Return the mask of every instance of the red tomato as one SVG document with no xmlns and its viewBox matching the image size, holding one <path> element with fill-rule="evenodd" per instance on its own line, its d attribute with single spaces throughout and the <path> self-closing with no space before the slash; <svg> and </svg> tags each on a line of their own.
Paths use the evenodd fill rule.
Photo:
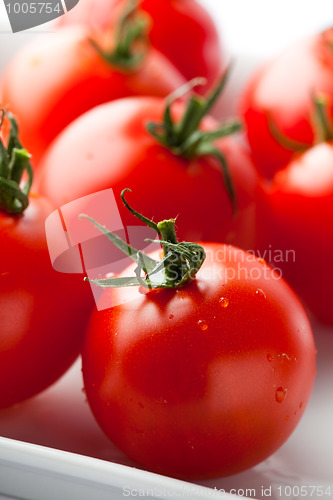
<svg viewBox="0 0 333 500">
<path fill-rule="evenodd" d="M 45 233 L 45 220 L 55 208 L 43 197 L 28 193 L 32 175 L 28 156 L 21 146 L 17 136 L 15 123 L 2 113 L 0 138 L 1 142 L 0 161 L 0 291 L 0 408 L 10 406 L 37 394 L 55 382 L 71 365 L 80 353 L 84 327 L 93 304 L 91 294 L 84 284 L 82 275 L 60 274 L 52 269 Z M 28 174 L 28 180 L 22 185 L 21 178 Z M 10 139 L 8 143 L 8 128 L 10 132 Z"/>
<path fill-rule="evenodd" d="M 207 78 L 207 84 L 198 91 L 203 94 L 212 86 L 220 76 L 223 70 L 224 58 L 218 31 L 212 18 L 205 8 L 195 0 L 140 0 L 140 8 L 150 16 L 150 32 L 149 36 L 151 45 L 168 57 L 184 76 L 189 80 L 199 76 Z M 101 27 L 106 28 L 114 23 L 115 13 L 128 4 L 128 0 L 83 0 L 73 10 L 60 18 L 60 24 L 84 24 L 93 27 Z"/>
<path fill-rule="evenodd" d="M 244 92 L 241 99 L 240 108 L 246 124 L 248 138 L 256 165 L 263 176 L 270 178 L 291 159 L 295 150 L 282 144 L 276 137 L 272 130 L 270 123 L 274 123 L 278 131 L 290 141 L 298 143 L 297 150 L 302 145 L 309 147 L 315 143 L 315 128 L 313 122 L 313 114 L 312 97 L 313 93 L 325 94 L 330 100 L 329 113 L 333 118 L 333 52 L 332 48 L 333 28 L 324 32 L 301 41 L 289 48 L 273 60 L 263 65 L 256 71 Z"/>
<path fill-rule="evenodd" d="M 161 123 L 165 106 L 165 99 L 136 97 L 119 100 L 97 107 L 73 122 L 54 142 L 41 162 L 39 190 L 58 206 L 88 194 L 112 187 L 117 200 L 123 188 L 131 188 L 133 192 L 133 202 L 141 213 L 162 220 L 171 215 L 179 218 L 180 236 L 184 241 L 202 240 L 231 242 L 246 248 L 253 248 L 256 189 L 258 185 L 257 175 L 246 150 L 237 137 L 226 137 L 215 141 L 216 147 L 225 157 L 236 193 L 238 212 L 233 218 L 232 206 L 217 159 L 211 154 L 188 159 L 175 154 L 159 143 L 146 129 L 147 122 Z M 218 128 L 218 124 L 209 116 L 202 120 L 202 128 L 210 131 Z M 131 216 L 121 204 L 119 208 L 124 225 L 131 225 Z M 176 102 L 172 109 L 175 121 L 184 111 L 183 103 Z"/>
<path fill-rule="evenodd" d="M 86 395 L 94 415 L 107 436 L 132 459 L 145 468 L 160 473 L 187 479 L 234 474 L 251 467 L 265 459 L 282 445 L 294 430 L 304 411 L 312 389 L 315 372 L 315 348 L 310 324 L 298 298 L 273 269 L 250 254 L 226 245 L 210 243 L 203 245 L 207 255 L 206 260 L 192 282 L 178 289 L 152 290 L 143 295 L 138 288 L 108 289 L 115 307 L 92 313 L 82 355 L 82 366 Z M 134 275 L 134 265 L 123 272 L 122 276 Z"/>
<path fill-rule="evenodd" d="M 84 112 L 98 104 L 129 95 L 145 95 L 166 96 L 185 81 L 173 65 L 161 54 L 153 48 L 149 49 L 142 64 L 134 70 L 120 69 L 105 60 L 92 45 L 90 31 L 82 26 L 66 27 L 54 33 L 36 37 L 32 42 L 24 46 L 13 58 L 4 72 L 2 82 L 2 105 L 7 106 L 17 118 L 22 141 L 33 157 L 34 166 L 38 166 L 38 160 L 54 137 L 69 123 Z"/>
<path fill-rule="evenodd" d="M 333 219 L 333 142 L 325 142 L 315 146 L 293 160 L 283 169 L 276 173 L 271 183 L 267 185 L 262 210 L 257 210 L 261 219 L 260 228 L 262 253 L 267 252 L 266 258 L 275 266 L 281 268 L 283 275 L 300 295 L 308 308 L 318 319 L 333 326 L 333 311 L 331 305 L 333 274 L 333 264 L 332 260 L 333 246 L 333 235 L 332 231 Z"/>
<path fill-rule="evenodd" d="M 0 236 L 2 244 L 0 251 L 0 274 L 1 278 L 0 295 L 0 327 L 1 331 L 0 342 L 0 408 L 7 407 L 37 394 L 55 382 L 72 364 L 79 354 L 83 339 L 83 333 L 88 316 L 93 304 L 91 292 L 83 282 L 82 275 L 63 274 L 55 272 L 51 266 L 45 234 L 45 220 L 53 210 L 53 206 L 45 199 L 39 196 L 31 196 L 29 206 L 22 215 L 10 216 L 0 212 Z"/>
</svg>

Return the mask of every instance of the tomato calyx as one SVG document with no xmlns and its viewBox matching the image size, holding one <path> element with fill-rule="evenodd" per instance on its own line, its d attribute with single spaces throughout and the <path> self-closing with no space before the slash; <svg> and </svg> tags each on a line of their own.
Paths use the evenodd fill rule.
<svg viewBox="0 0 333 500">
<path fill-rule="evenodd" d="M 121 196 L 123 202 L 126 208 L 136 217 L 150 227 L 155 230 L 159 237 L 157 240 L 147 239 L 144 241 L 155 242 L 161 244 L 164 256 L 160 261 L 154 259 L 135 248 L 126 242 L 93 219 L 85 214 L 80 214 L 80 218 L 86 218 L 91 222 L 119 249 L 126 255 L 132 259 L 137 265 L 134 271 L 135 276 L 129 277 L 116 277 L 92 280 L 87 277 L 84 279 L 90 282 L 101 287 L 115 287 L 140 286 L 147 289 L 166 288 L 173 289 L 181 287 L 192 281 L 202 265 L 206 256 L 204 248 L 199 244 L 191 242 L 178 242 L 175 230 L 175 219 L 164 220 L 156 223 L 136 211 L 129 205 L 125 199 L 124 193 L 131 190 L 127 188 L 122 191 Z"/>
<path fill-rule="evenodd" d="M 329 98 L 326 94 L 315 92 L 312 96 L 313 111 L 312 118 L 312 127 L 315 136 L 314 140 L 314 144 L 318 144 L 324 142 L 328 142 L 333 140 L 333 125 L 329 115 Z M 283 134 L 272 118 L 268 113 L 267 118 L 269 128 L 273 136 L 277 141 L 280 144 L 284 147 L 294 152 L 304 152 L 310 148 L 309 144 L 296 141 Z"/>
<path fill-rule="evenodd" d="M 149 133 L 161 144 L 170 150 L 173 154 L 189 159 L 210 155 L 214 157 L 218 160 L 225 185 L 232 204 L 234 215 L 237 211 L 237 204 L 235 191 L 226 160 L 221 150 L 214 145 L 214 140 L 239 132 L 242 128 L 242 123 L 238 120 L 231 120 L 220 125 L 216 130 L 210 131 L 198 130 L 202 121 L 216 102 L 222 91 L 226 83 L 229 72 L 229 68 L 224 74 L 216 86 L 206 98 L 193 93 L 189 97 L 187 105 L 180 121 L 176 123 L 172 117 L 171 109 L 174 102 L 189 92 L 191 92 L 195 86 L 205 83 L 205 79 L 201 78 L 196 78 L 188 82 L 170 95 L 167 101 L 163 116 L 163 122 L 159 123 L 149 122 L 146 126 Z"/>
<path fill-rule="evenodd" d="M 329 50 L 332 54 L 333 52 L 333 28 L 331 27 L 322 32 L 322 40 L 324 44 Z"/>
<path fill-rule="evenodd" d="M 130 70 L 134 71 L 143 61 L 145 57 L 148 44 L 148 20 L 144 13 L 138 9 L 138 5 L 136 0 L 130 0 L 116 27 L 115 36 L 115 46 L 112 51 L 104 50 L 92 37 L 89 41 L 99 54 L 107 63 L 122 69 Z"/>
<path fill-rule="evenodd" d="M 316 93 L 313 97 L 313 103 L 315 108 L 314 115 L 314 128 L 316 135 L 315 143 L 328 142 L 333 140 L 333 125 L 330 119 L 328 111 L 329 107 L 329 99 L 326 94 L 322 94 Z"/>
<path fill-rule="evenodd" d="M 16 120 L 11 113 L 7 113 L 2 108 L 0 111 L 0 131 L 2 127 L 4 120 L 8 119 L 10 127 L 9 138 L 6 146 L 0 135 L 0 210 L 8 214 L 15 215 L 21 214 L 27 207 L 29 203 L 29 194 L 33 179 L 33 173 L 30 161 L 31 156 L 21 144 L 18 135 L 18 128 Z M 26 176 L 23 186 L 22 185 L 22 178 Z"/>
</svg>

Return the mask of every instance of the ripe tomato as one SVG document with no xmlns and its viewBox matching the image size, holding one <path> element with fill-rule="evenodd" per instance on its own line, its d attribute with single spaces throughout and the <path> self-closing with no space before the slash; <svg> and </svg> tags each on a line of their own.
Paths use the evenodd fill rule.
<svg viewBox="0 0 333 500">
<path fill-rule="evenodd" d="M 36 37 L 32 42 L 24 46 L 13 58 L 4 72 L 2 80 L 2 105 L 7 107 L 17 117 L 22 141 L 33 157 L 33 162 L 36 167 L 41 156 L 50 142 L 69 123 L 84 112 L 98 104 L 129 95 L 145 95 L 166 96 L 185 81 L 183 77 L 169 61 L 154 48 L 148 49 L 144 60 L 133 69 L 119 67 L 105 60 L 91 42 L 93 36 L 89 30 L 82 26 L 64 28 L 54 33 Z M 95 34 L 99 44 L 103 43 Z"/>
<path fill-rule="evenodd" d="M 45 234 L 45 220 L 53 210 L 53 206 L 45 199 L 37 195 L 30 197 L 30 203 L 24 214 L 17 216 L 10 216 L 0 212 L 0 235 L 2 243 L 0 251 L 1 260 L 0 271 L 1 280 L 0 293 L 0 326 L 1 330 L 0 341 L 0 408 L 10 406 L 35 395 L 48 387 L 63 375 L 79 355 L 83 339 L 83 332 L 93 303 L 90 291 L 84 285 L 82 275 L 61 274 L 52 269 Z"/>
<path fill-rule="evenodd" d="M 215 23 L 205 8 L 195 0 L 142 0 L 139 3 L 140 9 L 150 15 L 150 27 L 149 38 L 152 45 L 170 59 L 187 80 L 200 76 L 207 78 L 207 85 L 198 90 L 204 94 L 216 81 L 221 76 L 225 57 L 223 53 L 221 41 Z M 100 27 L 106 28 L 114 23 L 115 14 L 128 3 L 128 0 L 84 0 L 71 11 L 60 18 L 60 25 L 73 24 L 85 24 L 93 28 Z"/>
<path fill-rule="evenodd" d="M 18 194 L 19 186 L 15 180 L 18 170 L 20 159 L 12 164 L 14 170 L 6 172 L 4 144 L 1 140 L 0 163 L 0 236 L 1 240 L 0 257 L 0 408 L 7 407 L 35 395 L 55 382 L 70 366 L 78 356 L 82 345 L 84 327 L 93 304 L 91 295 L 84 285 L 82 275 L 60 274 L 52 269 L 45 233 L 45 220 L 54 209 L 50 202 L 41 196 L 27 193 L 24 186 L 24 193 Z M 27 159 L 25 151 L 23 153 L 23 161 Z M 30 201 L 26 208 L 26 197 Z M 30 176 L 29 166 L 26 170 Z M 20 145 L 16 142 L 15 147 Z"/>
<path fill-rule="evenodd" d="M 295 150 L 313 145 L 315 141 L 315 128 L 313 124 L 313 114 L 312 97 L 313 93 L 324 94 L 330 98 L 329 114 L 333 117 L 333 52 L 332 47 L 333 27 L 321 33 L 310 37 L 295 44 L 273 60 L 265 63 L 255 72 L 241 99 L 240 109 L 245 121 L 248 138 L 256 165 L 263 176 L 270 178 L 291 159 Z M 276 135 L 272 131 L 271 123 L 291 142 L 296 143 L 294 148 L 287 147 L 277 139 Z"/>
<path fill-rule="evenodd" d="M 119 448 L 140 465 L 152 471 L 185 479 L 230 475 L 251 467 L 265 459 L 282 445 L 294 430 L 304 411 L 312 389 L 315 372 L 315 348 L 310 323 L 296 295 L 274 270 L 251 254 L 227 245 L 208 243 L 203 245 L 207 258 L 192 281 L 177 289 L 153 289 L 142 294 L 138 288 L 108 288 L 113 307 L 92 313 L 82 353 L 82 368 L 86 395 L 93 413 L 104 432 Z M 119 276 L 135 276 L 133 264 Z M 158 252 L 149 256 L 157 258 Z"/>
<path fill-rule="evenodd" d="M 52 144 L 41 163 L 40 168 L 39 190 L 58 206 L 88 194 L 112 187 L 117 200 L 125 187 L 133 189 L 133 203 L 149 217 L 166 218 L 170 213 L 179 217 L 180 237 L 184 240 L 195 240 L 224 241 L 248 248 L 253 248 L 255 201 L 258 178 L 247 151 L 236 136 L 223 137 L 215 141 L 215 148 L 225 156 L 236 195 L 238 211 L 233 217 L 232 204 L 221 173 L 221 166 L 215 155 L 209 153 L 195 157 L 185 158 L 159 143 L 155 137 L 148 132 L 146 127 L 148 122 L 161 123 L 166 104 L 163 98 L 134 97 L 115 101 L 95 108 L 72 123 Z M 171 110 L 176 124 L 186 109 L 183 102 L 175 102 Z M 215 120 L 207 116 L 202 121 L 200 130 L 212 131 L 219 127 Z M 118 206 L 124 225 L 131 225 L 131 216 L 123 206 Z"/>
<path fill-rule="evenodd" d="M 260 245 L 270 256 L 270 262 L 281 269 L 284 276 L 299 294 L 310 311 L 322 321 L 333 326 L 333 313 L 330 301 L 333 278 L 333 265 L 332 261 L 333 243 L 332 225 L 333 221 L 333 142 L 323 142 L 311 148 L 303 154 L 296 157 L 283 169 L 276 173 L 271 183 L 265 186 L 265 196 L 263 200 L 263 209 L 257 211 L 261 220 L 259 224 L 262 241 Z"/>
</svg>

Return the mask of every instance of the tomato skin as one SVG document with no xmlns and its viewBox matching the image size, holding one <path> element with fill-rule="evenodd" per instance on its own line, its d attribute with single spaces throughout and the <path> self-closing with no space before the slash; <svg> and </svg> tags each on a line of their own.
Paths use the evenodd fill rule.
<svg viewBox="0 0 333 500">
<path fill-rule="evenodd" d="M 107 289 L 116 306 L 92 313 L 82 353 L 82 366 L 86 395 L 94 416 L 108 437 L 135 462 L 152 471 L 186 479 L 230 475 L 251 467 L 268 457 L 286 441 L 299 421 L 311 392 L 315 371 L 315 349 L 310 323 L 298 299 L 289 287 L 270 267 L 238 249 L 208 242 L 204 247 L 208 256 L 195 280 L 187 286 L 176 290 L 154 290 L 144 295 L 137 289 Z M 132 275 L 126 270 L 122 275 Z"/>
<path fill-rule="evenodd" d="M 91 32 L 83 26 L 76 26 L 62 29 L 42 37 L 39 36 L 20 50 L 14 57 L 4 72 L 2 80 L 2 105 L 8 107 L 17 118 L 22 142 L 33 157 L 32 161 L 36 167 L 47 146 L 64 127 L 81 114 L 98 104 L 131 95 L 147 95 L 166 96 L 185 82 L 183 77 L 164 56 L 152 48 L 148 52 L 143 64 L 134 72 L 122 71 L 103 60 L 90 42 Z"/>
<path fill-rule="evenodd" d="M 82 275 L 62 274 L 53 270 L 49 256 L 45 233 L 45 219 L 53 210 L 53 206 L 45 199 L 37 195 L 32 195 L 28 207 L 22 215 L 14 217 L 0 213 L 0 235 L 2 244 L 0 251 L 0 304 L 0 408 L 9 407 L 35 395 L 48 387 L 61 377 L 79 355 L 82 344 L 84 327 L 93 305 L 90 288 L 85 286 Z"/>
<path fill-rule="evenodd" d="M 223 71 L 225 56 L 223 52 L 222 45 L 218 31 L 213 19 L 204 7 L 195 0 L 141 0 L 140 8 L 150 16 L 150 22 L 149 39 L 151 44 L 168 58 L 188 80 L 199 76 L 207 78 L 207 84 L 197 90 L 204 95 L 207 91 L 220 77 Z M 127 4 L 127 0 L 86 0 L 60 19 L 60 25 L 73 24 L 84 24 L 94 28 L 99 27 L 106 28 L 114 24 L 114 20 L 118 14 Z"/>
<path fill-rule="evenodd" d="M 255 193 L 258 183 L 257 175 L 246 150 L 236 138 L 228 137 L 215 142 L 217 147 L 224 152 L 235 187 L 239 210 L 238 215 L 233 218 L 231 201 L 227 193 L 217 161 L 210 156 L 189 160 L 177 156 L 161 145 L 146 131 L 147 121 L 161 123 L 165 103 L 164 99 L 135 97 L 119 100 L 95 108 L 71 124 L 54 142 L 41 162 L 40 169 L 39 190 L 58 206 L 88 194 L 108 188 L 113 188 L 116 200 L 120 199 L 120 193 L 125 187 L 133 190 L 131 198 L 138 211 L 156 220 L 179 216 L 179 238 L 189 241 L 202 239 L 231 242 L 247 248 L 253 248 L 253 229 L 255 210 Z M 132 215 L 119 203 L 119 209 L 124 225 L 132 225 Z M 212 118 L 206 118 L 203 126 L 211 130 L 217 124 Z M 179 103 L 172 108 L 175 116 L 184 110 L 183 105 Z"/>
<path fill-rule="evenodd" d="M 286 165 L 291 159 L 294 154 L 293 150 L 284 146 L 272 133 L 269 123 L 271 119 L 281 134 L 287 138 L 310 147 L 315 143 L 315 127 L 313 121 L 314 107 L 312 101 L 313 93 L 325 94 L 328 98 L 328 114 L 333 117 L 333 82 L 332 78 L 333 64 L 333 53 L 332 48 L 333 28 L 326 31 L 303 40 L 290 47 L 274 59 L 265 63 L 256 70 L 245 89 L 240 101 L 240 112 L 244 118 L 248 139 L 253 155 L 254 161 L 262 175 L 267 178 L 272 178 L 275 172 Z"/>
<path fill-rule="evenodd" d="M 153 46 L 166 55 L 184 75 L 187 80 L 200 76 L 207 78 L 207 84 L 197 88 L 198 93 L 205 94 L 216 82 L 220 77 L 223 71 L 225 57 L 222 50 L 220 37 L 213 20 L 203 6 L 193 0 L 142 0 L 141 5 L 143 10 L 151 16 L 152 22 L 150 33 L 150 39 Z"/>
<path fill-rule="evenodd" d="M 301 297 L 309 310 L 322 322 L 333 325 L 333 313 L 330 301 L 333 276 L 333 266 L 331 257 L 333 250 L 333 236 L 331 231 L 333 218 L 333 141 L 316 145 L 303 154 L 296 157 L 283 169 L 276 173 L 271 183 L 265 186 L 264 195 L 262 199 L 262 208 L 258 210 L 258 233 L 262 239 L 257 244 L 263 248 L 270 248 L 274 259 L 279 258 L 279 262 L 272 263 L 282 269 L 283 275 Z"/>
</svg>

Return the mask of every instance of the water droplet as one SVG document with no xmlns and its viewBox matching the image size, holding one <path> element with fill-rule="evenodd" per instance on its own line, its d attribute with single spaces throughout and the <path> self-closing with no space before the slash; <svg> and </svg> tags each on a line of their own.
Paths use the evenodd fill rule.
<svg viewBox="0 0 333 500">
<path fill-rule="evenodd" d="M 299 405 L 299 408 L 302 408 L 303 404 L 302 400 Z"/>
<path fill-rule="evenodd" d="M 270 362 L 272 362 L 274 358 L 273 355 L 269 354 L 267 354 L 267 360 Z"/>
<path fill-rule="evenodd" d="M 255 293 L 256 293 L 256 295 L 265 299 L 266 298 L 266 294 L 262 289 L 258 288 Z"/>
<path fill-rule="evenodd" d="M 208 328 L 208 327 L 207 323 L 203 320 L 199 320 L 197 323 L 197 324 L 202 331 L 206 331 Z"/>
<path fill-rule="evenodd" d="M 291 360 L 290 356 L 286 353 L 280 353 L 282 354 L 278 354 L 278 357 L 284 360 L 286 360 L 291 361 Z"/>
<path fill-rule="evenodd" d="M 287 393 L 287 389 L 286 389 L 282 387 L 278 387 L 276 390 L 275 394 L 275 398 L 277 402 L 281 403 L 283 402 L 285 398 Z"/>
<path fill-rule="evenodd" d="M 174 314 L 170 313 L 169 315 L 169 319 L 173 319 L 174 318 Z"/>
<path fill-rule="evenodd" d="M 259 259 L 258 257 L 258 262 L 262 264 L 266 264 L 266 260 L 265 259 L 260 257 Z"/>
<path fill-rule="evenodd" d="M 226 308 L 228 307 L 229 303 L 229 302 L 228 298 L 224 297 L 221 297 L 219 300 L 219 302 L 221 306 L 221 307 Z"/>
<path fill-rule="evenodd" d="M 290 417 L 289 415 L 285 417 L 286 422 L 287 421 L 291 418 Z"/>
<path fill-rule="evenodd" d="M 167 404 L 167 400 L 166 400 L 162 397 L 158 398 L 154 398 L 154 402 L 158 404 Z"/>
</svg>

